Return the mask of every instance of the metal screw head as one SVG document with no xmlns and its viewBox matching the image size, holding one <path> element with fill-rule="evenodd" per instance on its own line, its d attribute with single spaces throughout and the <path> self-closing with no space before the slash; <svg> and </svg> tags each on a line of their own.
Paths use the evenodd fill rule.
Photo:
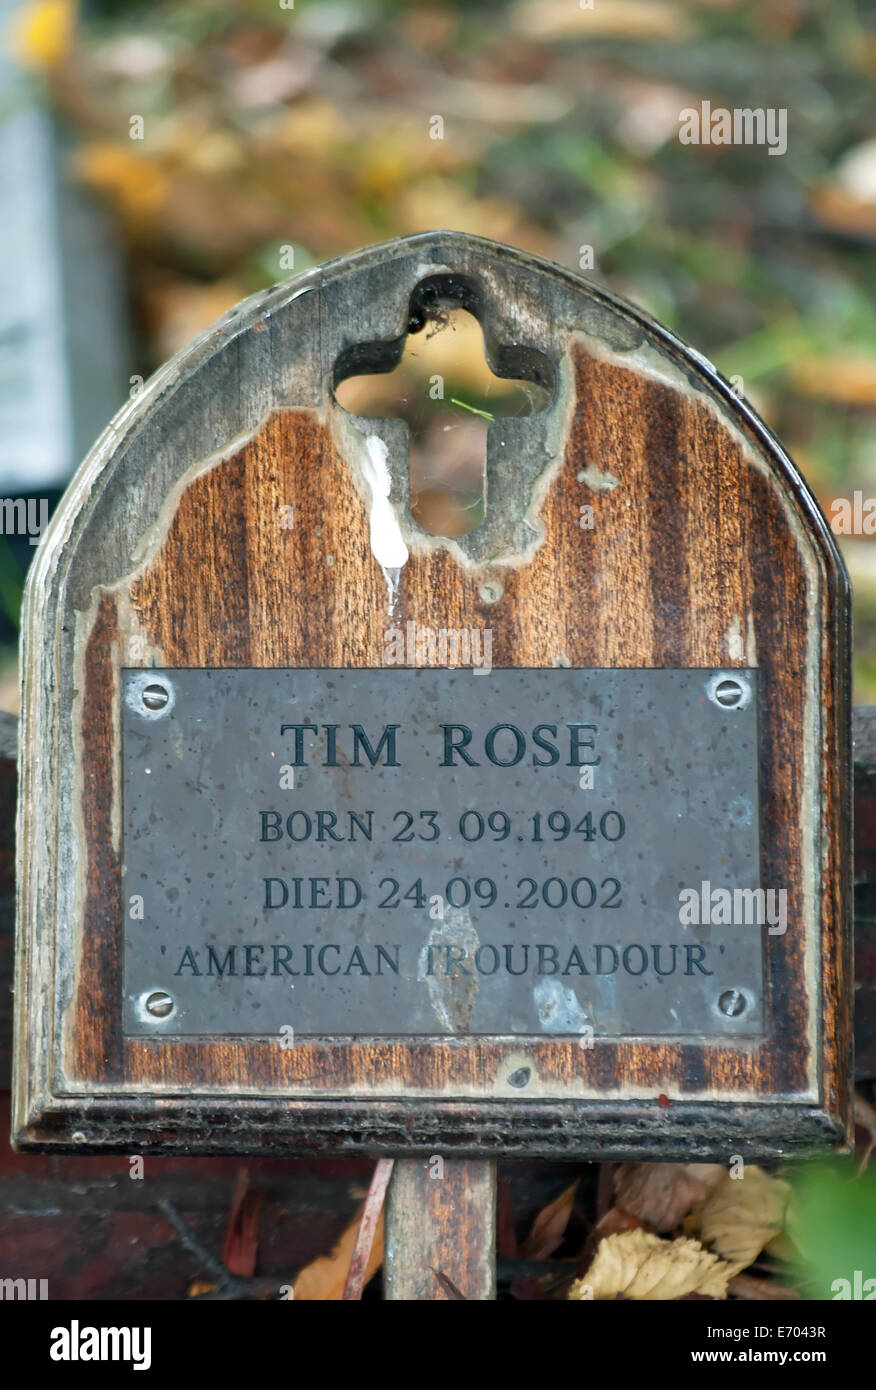
<svg viewBox="0 0 876 1390">
<path fill-rule="evenodd" d="M 148 996 L 145 1002 L 145 1009 L 156 1018 L 165 1018 L 173 1011 L 174 1001 L 170 995 L 162 991 L 156 991 Z"/>
<path fill-rule="evenodd" d="M 733 1017 L 739 1016 L 744 1010 L 746 1006 L 745 996 L 739 990 L 731 989 L 722 993 L 718 1001 L 718 1007 L 726 1016 Z"/>
<path fill-rule="evenodd" d="M 141 719 L 151 721 L 166 718 L 174 708 L 175 696 L 172 680 L 161 671 L 147 668 L 127 672 L 124 698 L 128 708 Z"/>
<path fill-rule="evenodd" d="M 725 679 L 718 684 L 715 690 L 715 698 L 724 707 L 733 708 L 739 704 L 743 696 L 742 689 L 737 680 Z"/>
<path fill-rule="evenodd" d="M 745 709 L 751 700 L 751 685 L 745 675 L 737 675 L 731 672 L 718 672 L 709 679 L 706 685 L 706 693 L 710 701 L 719 708 L 728 709 Z"/>
<path fill-rule="evenodd" d="M 169 700 L 169 692 L 165 686 L 157 684 L 150 684 L 141 691 L 141 698 L 145 707 L 150 710 L 160 710 L 166 706 Z"/>
</svg>

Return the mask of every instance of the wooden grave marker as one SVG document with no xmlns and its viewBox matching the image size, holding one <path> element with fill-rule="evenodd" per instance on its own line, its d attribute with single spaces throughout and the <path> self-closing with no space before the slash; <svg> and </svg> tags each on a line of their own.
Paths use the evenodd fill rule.
<svg viewBox="0 0 876 1390">
<path fill-rule="evenodd" d="M 371 1153 L 455 1161 L 529 1155 L 622 1159 L 777 1158 L 843 1145 L 850 1127 L 849 613 L 847 580 L 830 532 L 803 481 L 761 422 L 704 360 L 637 310 L 565 269 L 461 233 L 435 231 L 334 260 L 243 303 L 159 372 L 113 421 L 70 486 L 34 561 L 25 603 L 18 843 L 18 952 L 14 1140 L 20 1148 L 220 1153 Z M 335 398 L 345 379 L 393 370 L 422 319 L 458 308 L 478 318 L 491 371 L 535 385 L 547 404 L 527 418 L 499 417 L 487 429 L 483 521 L 453 539 L 426 532 L 412 513 L 405 421 L 352 415 Z M 490 1193 L 489 1164 L 466 1169 Z"/>
</svg>

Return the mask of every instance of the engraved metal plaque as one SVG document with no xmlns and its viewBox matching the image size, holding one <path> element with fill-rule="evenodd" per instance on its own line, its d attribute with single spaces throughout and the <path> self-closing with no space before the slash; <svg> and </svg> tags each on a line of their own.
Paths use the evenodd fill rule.
<svg viewBox="0 0 876 1390">
<path fill-rule="evenodd" d="M 125 1032 L 132 1035 L 470 1035 L 751 1035 L 762 1031 L 762 959 L 764 934 L 785 931 L 778 892 L 760 892 L 756 670 L 390 669 L 126 670 L 123 674 L 123 860 Z"/>
</svg>

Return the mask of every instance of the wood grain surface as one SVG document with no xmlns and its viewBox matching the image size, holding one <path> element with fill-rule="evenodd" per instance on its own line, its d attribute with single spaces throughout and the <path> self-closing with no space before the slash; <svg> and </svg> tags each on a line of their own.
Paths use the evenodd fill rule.
<svg viewBox="0 0 876 1390">
<path fill-rule="evenodd" d="M 490 1301 L 496 1297 L 496 1221 L 497 1177 L 495 1164 L 487 1161 L 443 1160 L 437 1155 L 430 1159 L 396 1161 L 388 1194 L 385 1238 L 384 1297 L 393 1301 Z"/>
</svg>

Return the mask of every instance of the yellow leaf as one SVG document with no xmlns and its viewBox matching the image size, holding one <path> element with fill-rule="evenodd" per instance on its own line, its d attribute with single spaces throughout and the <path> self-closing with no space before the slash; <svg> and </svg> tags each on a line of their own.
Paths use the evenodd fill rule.
<svg viewBox="0 0 876 1390">
<path fill-rule="evenodd" d="M 566 0 L 521 0 L 510 10 L 511 29 L 529 39 L 550 41 L 576 37 L 587 38 L 608 36 L 630 39 L 668 40 L 682 38 L 690 32 L 690 20 L 681 6 L 661 0 L 597 0 L 587 9 Z"/>
<path fill-rule="evenodd" d="M 190 1298 L 196 1298 L 211 1293 L 218 1287 L 215 1281 L 203 1280 L 195 1280 L 188 1286 L 187 1295 Z"/>
<path fill-rule="evenodd" d="M 490 197 L 480 198 L 472 196 L 450 178 L 427 177 L 403 189 L 392 205 L 401 232 L 416 232 L 442 227 L 463 231 L 523 247 L 537 254 L 548 254 L 551 246 L 544 233 L 526 222 L 518 206 L 509 200 Z"/>
<path fill-rule="evenodd" d="M 183 157 L 186 164 L 202 173 L 221 175 L 233 173 L 246 163 L 246 149 L 244 143 L 238 136 L 226 131 L 219 130 L 206 133 L 185 148 Z"/>
<path fill-rule="evenodd" d="M 840 404 L 865 407 L 876 405 L 876 357 L 859 355 L 835 357 L 831 359 L 803 357 L 788 365 L 788 373 L 792 388 L 804 396 L 826 400 Z"/>
<path fill-rule="evenodd" d="M 334 104 L 319 94 L 311 93 L 299 99 L 293 106 L 283 108 L 269 129 L 268 140 L 279 147 L 292 153 L 312 156 L 316 150 L 324 159 L 329 151 L 336 151 L 343 143 L 353 140 L 353 130 Z"/>
<path fill-rule="evenodd" d="M 49 71 L 58 66 L 68 51 L 75 26 L 77 6 L 74 0 L 30 0 L 15 14 L 10 27 L 10 49 L 14 57 L 24 66 L 36 71 Z"/>
<path fill-rule="evenodd" d="M 746 1165 L 743 1178 L 734 1179 L 729 1176 L 716 1188 L 702 1209 L 700 1224 L 700 1236 L 702 1241 L 730 1263 L 736 1272 L 743 1270 L 756 1260 L 766 1245 L 784 1229 L 791 1190 L 787 1182 L 768 1174 L 756 1166 Z"/>
<path fill-rule="evenodd" d="M 164 173 L 155 162 L 114 141 L 97 141 L 85 146 L 79 153 L 76 160 L 76 171 L 81 180 L 115 205 L 121 215 L 135 221 L 155 213 L 165 196 L 167 183 Z"/>
<path fill-rule="evenodd" d="M 340 1301 L 342 1296 L 359 1228 L 362 1212 L 361 1208 L 342 1234 L 329 1256 L 320 1257 L 300 1271 L 294 1282 L 293 1301 Z M 383 1258 L 383 1213 L 381 1213 L 374 1238 L 363 1285 L 369 1281 L 381 1266 Z"/>
<path fill-rule="evenodd" d="M 673 1301 L 693 1292 L 719 1299 L 726 1297 L 727 1283 L 734 1269 L 694 1240 L 683 1238 L 667 1241 L 650 1232 L 638 1228 L 606 1237 L 598 1246 L 593 1262 L 584 1276 L 572 1285 L 568 1297 L 573 1300 L 611 1301 L 619 1296 L 636 1301 Z"/>
</svg>

